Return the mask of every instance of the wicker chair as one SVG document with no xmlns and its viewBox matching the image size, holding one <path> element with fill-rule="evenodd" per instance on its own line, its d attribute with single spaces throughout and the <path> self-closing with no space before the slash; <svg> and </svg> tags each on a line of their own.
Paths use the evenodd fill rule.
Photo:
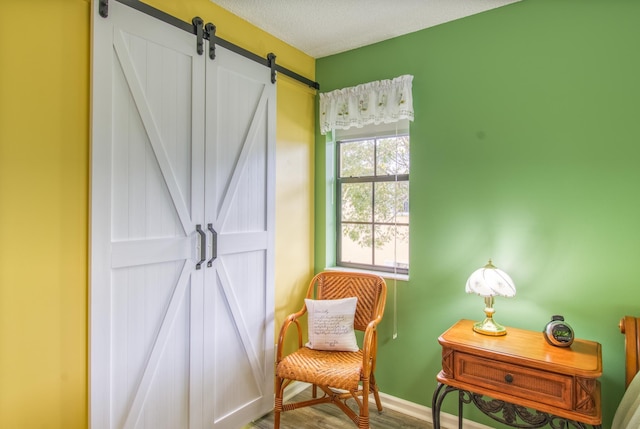
<svg viewBox="0 0 640 429">
<path fill-rule="evenodd" d="M 276 360 L 275 400 L 274 413 L 274 429 L 279 429 L 281 413 L 303 407 L 324 403 L 333 403 L 349 416 L 360 429 L 369 429 L 369 394 L 373 393 L 378 411 L 383 411 L 374 375 L 377 347 L 377 326 L 382 319 L 386 300 L 386 283 L 380 276 L 360 273 L 327 271 L 320 273 L 311 280 L 306 297 L 311 299 L 326 300 L 357 297 L 354 325 L 355 330 L 364 332 L 362 343 L 357 352 L 313 350 L 303 345 L 300 319 L 308 310 L 304 304 L 301 310 L 287 317 L 281 329 L 278 341 Z M 313 387 L 313 396 L 311 400 L 284 404 L 283 399 L 284 389 L 293 381 L 309 382 Z M 287 331 L 293 323 L 297 329 L 298 349 L 283 357 L 283 345 Z M 353 398 L 359 410 L 359 415 L 347 404 L 347 400 Z M 323 396 L 318 398 L 317 391 L 318 386 L 323 392 Z"/>
</svg>

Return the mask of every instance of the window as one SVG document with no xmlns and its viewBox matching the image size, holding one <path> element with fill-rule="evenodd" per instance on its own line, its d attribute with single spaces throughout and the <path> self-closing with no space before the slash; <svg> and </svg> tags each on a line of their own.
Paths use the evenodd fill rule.
<svg viewBox="0 0 640 429">
<path fill-rule="evenodd" d="M 326 246 L 327 262 L 335 261 L 337 266 L 369 269 L 407 275 L 409 268 L 409 122 L 414 120 L 412 89 L 413 75 L 403 75 L 395 78 L 371 82 L 319 94 L 319 121 L 321 135 L 327 135 L 327 177 L 336 183 L 335 192 L 327 192 L 327 206 L 332 208 L 327 215 L 327 243 L 335 240 L 336 246 Z"/>
<path fill-rule="evenodd" d="M 372 137 L 341 139 L 338 135 L 337 148 L 337 213 L 336 250 L 337 262 L 339 266 L 408 274 L 409 262 L 409 133 Z"/>
</svg>

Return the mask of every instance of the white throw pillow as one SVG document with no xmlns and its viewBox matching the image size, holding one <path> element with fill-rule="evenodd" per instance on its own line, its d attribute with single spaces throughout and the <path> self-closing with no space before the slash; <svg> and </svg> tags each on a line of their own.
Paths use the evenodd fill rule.
<svg viewBox="0 0 640 429">
<path fill-rule="evenodd" d="M 305 299 L 305 303 L 308 311 L 308 342 L 306 346 L 314 350 L 348 351 L 354 352 L 359 350 L 354 330 L 354 318 L 357 302 L 357 297 L 352 297 L 348 298 L 331 300 L 319 300 Z"/>
</svg>

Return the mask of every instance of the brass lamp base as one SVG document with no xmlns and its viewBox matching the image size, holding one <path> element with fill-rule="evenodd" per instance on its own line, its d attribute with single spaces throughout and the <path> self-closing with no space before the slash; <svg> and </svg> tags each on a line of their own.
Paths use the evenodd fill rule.
<svg viewBox="0 0 640 429">
<path fill-rule="evenodd" d="M 502 336 L 507 334 L 507 331 L 505 327 L 497 323 L 491 318 L 487 318 L 483 320 L 485 321 L 475 323 L 473 326 L 473 330 L 478 333 L 486 335 L 495 336 Z"/>
<path fill-rule="evenodd" d="M 501 336 L 506 335 L 507 331 L 505 327 L 501 325 L 494 321 L 492 317 L 495 312 L 494 307 L 493 309 L 494 297 L 492 296 L 488 296 L 484 298 L 485 300 L 485 309 L 484 309 L 486 317 L 482 322 L 478 322 L 473 325 L 473 330 L 481 334 L 493 336 Z"/>
</svg>

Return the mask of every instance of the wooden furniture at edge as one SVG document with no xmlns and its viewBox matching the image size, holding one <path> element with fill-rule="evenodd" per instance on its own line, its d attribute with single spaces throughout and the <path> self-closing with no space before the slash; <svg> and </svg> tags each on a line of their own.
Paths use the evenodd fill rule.
<svg viewBox="0 0 640 429">
<path fill-rule="evenodd" d="M 321 300 L 339 299 L 356 296 L 358 298 L 354 321 L 354 330 L 365 332 L 359 352 L 351 352 L 312 350 L 304 346 L 300 319 L 307 311 L 305 304 L 298 312 L 288 316 L 282 326 L 277 347 L 274 416 L 274 429 L 279 429 L 281 413 L 303 407 L 326 403 L 332 403 L 342 410 L 361 429 L 369 429 L 369 411 L 368 400 L 369 394 L 373 393 L 378 411 L 383 411 L 374 374 L 377 350 L 377 326 L 382 319 L 386 300 L 386 284 L 383 278 L 377 275 L 349 272 L 328 271 L 319 273 L 310 281 L 306 298 Z M 309 382 L 313 387 L 313 398 L 309 400 L 283 404 L 284 389 L 293 381 Z M 287 329 L 293 325 L 297 328 L 297 350 L 285 356 L 282 352 Z M 359 414 L 355 413 L 345 402 L 352 398 L 358 406 Z M 323 397 L 316 397 L 318 386 L 322 391 Z"/>
<path fill-rule="evenodd" d="M 438 340 L 442 347 L 442 371 L 436 376 L 439 384 L 433 398 L 434 429 L 439 429 L 439 415 L 445 387 L 449 386 L 449 391 L 468 392 L 471 401 L 479 395 L 485 395 L 499 401 L 535 410 L 552 420 L 558 418 L 569 421 L 600 427 L 601 423 L 600 384 L 598 380 L 602 373 L 601 344 L 576 338 L 570 348 L 555 347 L 548 344 L 541 333 L 509 327 L 507 335 L 499 337 L 483 335 L 472 331 L 472 321 L 462 319 L 440 336 Z M 462 413 L 462 401 L 458 410 Z"/>
<path fill-rule="evenodd" d="M 631 382 L 640 369 L 640 317 L 624 316 L 620 321 L 619 326 L 621 333 L 625 335 L 625 387 L 628 387 Z"/>
</svg>

